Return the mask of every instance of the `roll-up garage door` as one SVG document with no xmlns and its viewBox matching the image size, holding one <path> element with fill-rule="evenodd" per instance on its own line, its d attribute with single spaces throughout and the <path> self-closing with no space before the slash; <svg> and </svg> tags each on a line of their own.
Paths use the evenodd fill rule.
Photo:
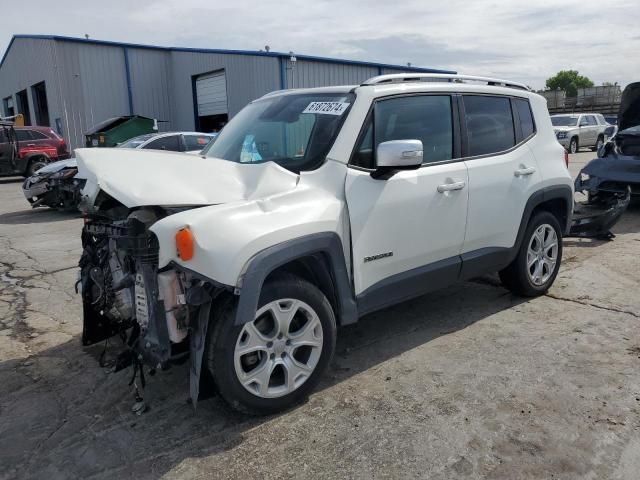
<svg viewBox="0 0 640 480">
<path fill-rule="evenodd" d="M 224 72 L 203 75 L 196 80 L 196 90 L 198 113 L 199 117 L 224 114 L 228 114 L 227 105 L 226 78 Z"/>
</svg>

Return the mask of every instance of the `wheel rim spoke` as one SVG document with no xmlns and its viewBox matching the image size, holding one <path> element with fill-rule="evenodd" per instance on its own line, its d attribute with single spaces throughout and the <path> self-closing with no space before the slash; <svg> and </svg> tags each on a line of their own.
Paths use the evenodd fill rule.
<svg viewBox="0 0 640 480">
<path fill-rule="evenodd" d="M 322 337 L 318 338 L 316 335 L 316 330 L 320 323 L 319 319 L 315 318 L 308 321 L 303 327 L 300 332 L 296 332 L 290 335 L 290 344 L 294 347 L 306 346 L 319 347 L 322 345 Z"/>
<path fill-rule="evenodd" d="M 257 351 L 265 351 L 268 340 L 256 327 L 253 322 L 248 322 L 245 326 L 244 330 L 247 334 L 247 339 L 239 345 L 236 351 L 236 355 L 241 356 Z"/>
<path fill-rule="evenodd" d="M 262 395 L 268 394 L 269 382 L 275 366 L 273 361 L 266 361 L 263 366 L 257 368 L 244 376 L 244 377 L 241 381 L 244 387 L 250 390 L 257 391 Z M 257 389 L 252 388 L 254 384 L 257 384 Z"/>
<path fill-rule="evenodd" d="M 283 360 L 283 365 L 286 371 L 286 377 L 287 389 L 291 391 L 295 390 L 297 381 L 301 378 L 306 380 L 314 370 L 307 365 L 297 361 L 294 357 L 288 356 Z"/>
<path fill-rule="evenodd" d="M 272 305 L 271 311 L 277 323 L 278 334 L 286 335 L 289 330 L 290 324 L 292 320 L 299 308 L 300 302 L 296 300 L 291 300 L 289 301 L 273 302 Z"/>
</svg>

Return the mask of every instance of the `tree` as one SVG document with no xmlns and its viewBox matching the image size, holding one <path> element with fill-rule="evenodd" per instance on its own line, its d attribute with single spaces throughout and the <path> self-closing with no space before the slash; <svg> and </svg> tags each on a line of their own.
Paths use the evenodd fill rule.
<svg viewBox="0 0 640 480">
<path fill-rule="evenodd" d="M 593 82 L 588 78 L 579 74 L 579 72 L 575 70 L 562 70 L 552 77 L 551 77 L 546 80 L 546 88 L 552 90 L 563 90 L 569 98 L 577 96 L 577 88 L 586 88 L 594 86 Z"/>
</svg>

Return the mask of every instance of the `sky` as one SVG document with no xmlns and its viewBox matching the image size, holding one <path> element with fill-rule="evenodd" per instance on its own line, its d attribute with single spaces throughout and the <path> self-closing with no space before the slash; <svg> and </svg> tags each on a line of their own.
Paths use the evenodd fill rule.
<svg viewBox="0 0 640 480">
<path fill-rule="evenodd" d="M 575 69 L 598 84 L 613 82 L 623 85 L 640 79 L 640 0 L 565 0 L 556 2 L 541 0 L 519 1 L 405 0 L 401 1 L 375 0 L 282 0 L 275 2 L 260 0 L 207 1 L 201 0 L 56 0 L 30 0 L 26 1 L 0 0 L 3 21 L 0 30 L 0 52 L 4 52 L 13 34 L 51 34 L 82 37 L 86 34 L 95 39 L 170 46 L 258 50 L 268 46 L 274 51 L 388 63 L 449 69 L 471 75 L 494 76 L 525 83 L 536 89 L 543 88 L 546 79 L 562 69 Z"/>
</svg>

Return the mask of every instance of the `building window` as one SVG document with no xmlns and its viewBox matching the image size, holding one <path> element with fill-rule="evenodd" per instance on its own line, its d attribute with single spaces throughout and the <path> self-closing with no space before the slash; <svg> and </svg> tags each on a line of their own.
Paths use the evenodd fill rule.
<svg viewBox="0 0 640 480">
<path fill-rule="evenodd" d="M 13 98 L 10 96 L 3 99 L 4 114 L 8 117 L 12 117 L 16 114 L 15 113 Z"/>
<path fill-rule="evenodd" d="M 34 103 L 34 111 L 36 124 L 42 126 L 50 126 L 49 112 L 48 107 L 46 88 L 45 82 L 41 82 L 31 87 L 32 98 Z"/>
</svg>

